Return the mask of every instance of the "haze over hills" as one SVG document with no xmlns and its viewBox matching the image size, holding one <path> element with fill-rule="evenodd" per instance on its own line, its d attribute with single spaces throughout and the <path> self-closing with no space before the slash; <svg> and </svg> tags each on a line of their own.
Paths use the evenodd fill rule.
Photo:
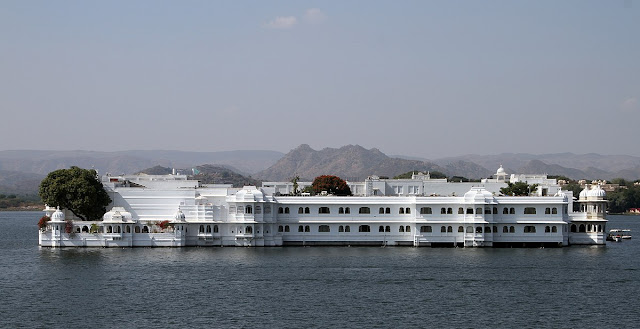
<svg viewBox="0 0 640 329">
<path fill-rule="evenodd" d="M 205 164 L 217 164 L 231 166 L 236 171 L 242 173 L 253 173 L 265 169 L 282 157 L 284 153 L 273 151 L 238 151 L 204 152 L 170 151 L 163 150 L 149 151 L 132 150 L 132 151 L 105 152 L 83 151 L 0 151 L 0 170 L 18 171 L 45 175 L 54 170 L 68 168 L 73 165 L 84 168 L 94 168 L 102 173 L 120 174 L 125 173 L 129 174 L 158 165 L 166 167 L 185 168 Z"/>
<path fill-rule="evenodd" d="M 317 151 L 305 143 L 285 154 L 273 151 L 235 151 L 213 152 L 161 151 L 132 151 L 110 152 L 76 151 L 0 151 L 0 193 L 37 193 L 38 182 L 53 170 L 75 166 L 86 168 L 96 168 L 100 173 L 129 174 L 157 166 L 168 168 L 189 168 L 210 166 L 221 169 L 212 169 L 212 180 L 219 183 L 223 174 L 226 180 L 233 172 L 242 176 L 235 177 L 232 183 L 239 184 L 243 181 L 249 183 L 259 180 L 288 180 L 297 174 L 302 180 L 310 180 L 322 174 L 334 174 L 349 180 L 361 180 L 371 175 L 392 177 L 409 171 L 439 171 L 449 176 L 461 176 L 473 179 L 490 177 L 501 164 L 508 173 L 521 173 L 561 175 L 574 179 L 605 179 L 622 178 L 633 180 L 640 178 L 640 157 L 618 155 L 608 156 L 591 153 L 580 155 L 568 153 L 534 155 L 519 153 L 508 153 L 493 155 L 469 155 L 432 160 L 401 156 L 387 156 L 376 148 L 366 149 L 357 145 L 349 145 L 338 148 L 327 148 Z"/>
</svg>

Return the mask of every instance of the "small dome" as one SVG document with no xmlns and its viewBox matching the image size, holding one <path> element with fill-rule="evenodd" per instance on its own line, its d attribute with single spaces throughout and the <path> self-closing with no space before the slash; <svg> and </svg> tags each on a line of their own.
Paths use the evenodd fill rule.
<svg viewBox="0 0 640 329">
<path fill-rule="evenodd" d="M 606 196 L 606 192 L 598 185 L 595 185 L 591 190 L 587 192 L 587 197 L 590 197 L 603 198 Z"/>
<path fill-rule="evenodd" d="M 59 207 L 58 207 L 55 212 L 51 215 L 51 220 L 54 221 L 65 221 L 65 216 L 64 212 L 61 211 Z"/>
<path fill-rule="evenodd" d="M 174 216 L 175 220 L 178 221 L 185 221 L 186 219 L 186 217 L 184 213 L 179 209 Z"/>
<path fill-rule="evenodd" d="M 130 212 L 126 211 L 127 210 L 123 207 L 113 207 L 112 209 L 103 215 L 103 221 L 110 222 L 121 222 L 130 221 L 132 220 L 132 216 Z"/>
<path fill-rule="evenodd" d="M 496 173 L 496 175 L 502 175 L 506 174 L 506 173 L 502 165 L 501 164 Z"/>
<path fill-rule="evenodd" d="M 582 200 L 587 198 L 587 194 L 589 193 L 589 186 L 587 185 L 585 185 L 585 187 L 579 194 L 579 199 Z"/>
</svg>

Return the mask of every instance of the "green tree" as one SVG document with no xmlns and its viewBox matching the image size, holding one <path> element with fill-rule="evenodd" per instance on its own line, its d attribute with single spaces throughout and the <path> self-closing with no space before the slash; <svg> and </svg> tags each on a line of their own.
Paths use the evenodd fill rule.
<svg viewBox="0 0 640 329">
<path fill-rule="evenodd" d="M 525 182 L 518 182 L 514 183 L 508 183 L 508 186 L 500 189 L 500 192 L 504 194 L 509 196 L 513 195 L 518 196 L 528 196 L 531 191 L 535 191 L 537 187 L 537 184 L 529 185 Z"/>
<path fill-rule="evenodd" d="M 328 175 L 323 175 L 315 178 L 312 184 L 312 189 L 316 194 L 325 191 L 338 196 L 353 195 L 349 187 L 345 181 L 340 178 L 336 176 Z"/>
<path fill-rule="evenodd" d="M 84 220 L 98 220 L 103 216 L 106 211 L 106 207 L 111 201 L 101 182 L 96 176 L 97 174 L 95 170 L 88 170 L 73 166 L 69 169 L 61 169 L 50 172 L 40 185 L 39 194 L 43 202 L 51 206 L 70 210 L 76 216 Z"/>
</svg>

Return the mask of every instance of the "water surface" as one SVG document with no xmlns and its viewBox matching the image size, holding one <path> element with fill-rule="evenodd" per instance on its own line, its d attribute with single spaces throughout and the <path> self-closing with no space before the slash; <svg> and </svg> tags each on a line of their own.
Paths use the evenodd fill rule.
<svg viewBox="0 0 640 329">
<path fill-rule="evenodd" d="M 109 328 L 130 327 L 147 328 L 170 327 L 233 327 L 256 328 L 309 327 L 374 328 L 405 327 L 551 327 L 558 328 L 595 327 L 637 327 L 640 322 L 638 295 L 640 291 L 640 237 L 619 243 L 610 243 L 605 247 L 577 247 L 534 249 L 443 249 L 400 247 L 355 247 L 215 248 L 55 249 L 37 247 L 37 222 L 40 212 L 0 212 L 0 327 L 62 327 L 69 328 L 104 327 Z M 609 216 L 608 228 L 629 228 L 640 235 L 640 216 Z"/>
</svg>

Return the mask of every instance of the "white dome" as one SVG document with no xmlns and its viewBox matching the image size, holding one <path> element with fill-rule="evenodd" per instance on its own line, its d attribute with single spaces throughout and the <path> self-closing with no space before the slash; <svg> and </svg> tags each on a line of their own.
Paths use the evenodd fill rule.
<svg viewBox="0 0 640 329">
<path fill-rule="evenodd" d="M 184 213 L 179 209 L 174 216 L 175 220 L 178 221 L 185 221 L 186 219 L 186 217 Z"/>
<path fill-rule="evenodd" d="M 487 190 L 483 187 L 472 187 L 469 191 L 464 194 L 464 198 L 466 203 L 489 203 L 489 204 L 494 202 L 494 197 L 492 193 Z"/>
<path fill-rule="evenodd" d="M 506 173 L 502 165 L 501 164 L 496 173 L 496 175 L 502 175 L 506 174 Z"/>
<path fill-rule="evenodd" d="M 587 185 L 585 185 L 585 187 L 579 194 L 579 199 L 582 200 L 587 198 L 587 194 L 589 193 L 589 186 Z"/>
<path fill-rule="evenodd" d="M 65 221 L 65 216 L 64 212 L 61 211 L 59 207 L 58 207 L 55 212 L 51 215 L 51 220 L 54 221 Z"/>
<path fill-rule="evenodd" d="M 587 197 L 592 197 L 603 198 L 606 196 L 606 192 L 598 185 L 595 185 L 591 190 L 586 193 Z"/>
<path fill-rule="evenodd" d="M 126 211 L 124 207 L 113 207 L 111 210 L 103 215 L 103 221 L 112 222 L 117 222 L 130 221 L 132 220 L 132 216 L 130 212 Z"/>
</svg>

